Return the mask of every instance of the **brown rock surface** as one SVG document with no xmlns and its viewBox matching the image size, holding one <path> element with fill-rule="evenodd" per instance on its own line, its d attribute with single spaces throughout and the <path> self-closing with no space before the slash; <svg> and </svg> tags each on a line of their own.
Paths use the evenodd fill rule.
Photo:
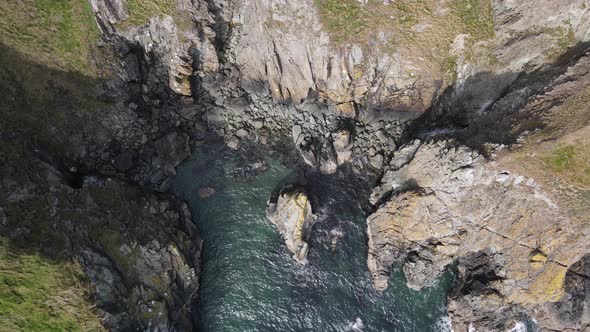
<svg viewBox="0 0 590 332">
<path fill-rule="evenodd" d="M 386 289 L 388 273 L 395 262 L 402 264 L 410 287 L 418 289 L 430 285 L 451 262 L 463 259 L 465 255 L 491 249 L 500 261 L 501 271 L 496 271 L 500 277 L 492 281 L 494 292 L 475 295 L 467 291 L 468 296 L 498 297 L 499 308 L 513 305 L 527 309 L 529 314 L 546 303 L 557 302 L 565 296 L 564 282 L 568 268 L 590 250 L 588 239 L 588 225 L 570 220 L 534 181 L 506 171 L 494 163 L 487 163 L 479 154 L 464 147 L 453 147 L 445 142 L 422 145 L 410 163 L 389 175 L 391 190 L 400 192 L 381 206 L 368 218 L 369 250 L 368 262 L 377 290 Z M 478 319 L 483 313 L 473 309 L 477 314 L 464 314 L 466 297 L 451 301 L 450 311 L 472 321 L 477 330 Z M 491 299 L 475 301 L 480 305 Z"/>
<path fill-rule="evenodd" d="M 267 216 L 277 227 L 279 231 L 284 238 L 288 249 L 293 253 L 293 257 L 299 264 L 306 264 L 306 257 L 309 249 L 307 241 L 315 220 L 312 210 L 311 203 L 307 194 L 300 188 L 284 188 L 281 192 L 276 203 L 270 203 L 267 210 Z"/>
</svg>

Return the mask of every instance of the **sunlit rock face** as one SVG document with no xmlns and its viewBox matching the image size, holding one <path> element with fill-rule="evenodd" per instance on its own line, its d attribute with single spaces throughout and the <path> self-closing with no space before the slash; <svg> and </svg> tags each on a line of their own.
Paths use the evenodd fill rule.
<svg viewBox="0 0 590 332">
<path fill-rule="evenodd" d="M 586 228 L 567 218 L 533 179 L 510 173 L 485 160 L 481 155 L 465 147 L 454 147 L 448 141 L 421 145 L 407 165 L 389 172 L 374 194 L 376 199 L 385 201 L 367 220 L 369 243 L 368 266 L 372 273 L 376 290 L 382 291 L 386 288 L 390 270 L 396 262 L 402 264 L 409 288 L 419 289 L 431 285 L 447 266 L 454 262 L 458 264 L 464 283 L 473 285 L 459 287 L 451 306 L 457 326 L 463 326 L 466 320 L 489 328 L 483 309 L 467 315 L 465 310 L 470 306 L 491 302 L 496 302 L 494 318 L 503 317 L 501 311 L 522 306 L 530 308 L 559 300 L 564 294 L 563 282 L 569 267 L 589 250 L 589 243 L 579 236 Z M 475 277 L 473 260 L 469 254 L 488 250 L 485 259 L 494 273 L 482 272 L 483 276 Z M 392 198 L 381 198 L 385 187 Z M 511 305 L 499 304 L 498 297 Z M 515 318 L 520 310 L 508 317 Z"/>
<path fill-rule="evenodd" d="M 284 188 L 280 194 L 276 203 L 270 203 L 267 210 L 267 216 L 277 227 L 279 231 L 284 238 L 288 249 L 293 253 L 293 257 L 299 264 L 306 264 L 306 257 L 309 250 L 307 240 L 315 221 L 309 197 L 301 188 Z"/>
</svg>

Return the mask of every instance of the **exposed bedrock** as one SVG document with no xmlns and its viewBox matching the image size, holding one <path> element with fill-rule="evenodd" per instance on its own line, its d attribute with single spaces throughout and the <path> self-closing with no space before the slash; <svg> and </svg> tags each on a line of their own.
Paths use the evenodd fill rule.
<svg viewBox="0 0 590 332">
<path fill-rule="evenodd" d="M 374 194 L 375 201 L 381 201 L 385 186 L 391 198 L 385 200 L 368 219 L 369 251 L 368 262 L 377 290 L 386 289 L 390 270 L 394 264 L 401 264 L 410 287 L 420 289 L 433 283 L 449 264 L 458 262 L 462 284 L 449 306 L 452 320 L 459 326 L 475 325 L 477 331 L 484 327 L 491 331 L 497 330 L 498 322 L 520 321 L 525 317 L 507 316 L 501 310 L 522 312 L 514 308 L 524 307 L 531 316 L 536 309 L 564 298 L 563 282 L 569 267 L 590 250 L 587 227 L 568 219 L 532 179 L 507 172 L 469 148 L 443 141 L 421 145 L 411 160 L 400 168 L 395 167 L 384 176 L 384 181 Z M 534 315 L 537 320 L 546 319 L 551 320 L 551 314 L 545 317 Z M 476 264 L 473 260 L 482 259 L 486 263 Z M 467 315 L 463 310 L 469 309 L 474 311 Z M 484 305 L 491 301 L 497 306 Z"/>
<path fill-rule="evenodd" d="M 464 124 L 491 107 L 497 99 L 512 91 L 512 105 L 519 105 L 536 93 L 536 88 L 519 90 L 531 82 L 522 82 L 520 73 L 533 73 L 553 62 L 565 47 L 588 40 L 590 32 L 581 1 L 560 2 L 559 7 L 549 0 L 533 7 L 526 1 L 509 2 L 493 1 L 491 9 L 495 19 L 495 35 L 479 42 L 467 34 L 459 34 L 446 45 L 440 59 L 416 53 L 415 45 L 402 44 L 393 51 L 390 46 L 398 37 L 384 25 L 369 46 L 353 42 L 343 45 L 336 44 L 314 1 L 308 0 L 295 2 L 226 0 L 204 1 L 177 0 L 176 8 L 181 14 L 152 19 L 143 27 L 123 25 L 128 15 L 124 2 L 116 0 L 91 0 L 104 36 L 117 43 L 123 42 L 131 46 L 124 52 L 124 83 L 136 89 L 139 99 L 125 105 L 154 109 L 157 118 L 168 117 L 164 131 L 180 129 L 194 138 L 203 130 L 202 123 L 225 138 L 228 146 L 238 149 L 242 140 L 254 140 L 264 144 L 289 137 L 296 126 L 302 127 L 304 137 L 292 137 L 302 152 L 303 161 L 325 173 L 333 173 L 337 166 L 350 161 L 358 172 L 378 170 L 386 163 L 402 137 L 407 122 L 422 116 L 425 111 L 432 108 L 432 119 L 449 118 Z M 336 122 L 348 119 L 353 124 L 351 154 L 334 153 L 330 136 L 337 129 Z M 169 115 L 163 94 L 193 96 L 197 105 L 184 106 Z M 435 5 L 433 15 L 452 20 L 453 10 L 448 2 Z M 165 179 L 173 167 L 163 162 L 158 173 L 151 174 L 152 180 Z M 419 38 L 437 38 L 427 25 L 413 30 Z M 452 79 L 437 69 L 443 57 L 451 64 Z M 144 164 L 145 156 L 131 151 L 136 165 Z M 383 4 L 385 10 L 390 10 L 392 5 Z"/>
<path fill-rule="evenodd" d="M 392 51 L 390 45 L 397 35 L 383 27 L 368 46 L 355 42 L 336 46 L 313 1 L 195 1 L 177 0 L 177 9 L 182 9 L 191 23 L 181 29 L 173 17 L 152 18 L 143 28 L 118 25 L 128 15 L 122 3 L 115 0 L 92 0 L 97 17 L 109 41 L 119 46 L 122 68 L 119 78 L 105 87 L 105 96 L 125 96 L 116 117 L 99 120 L 113 134 L 101 141 L 90 143 L 86 153 L 93 156 L 89 168 L 123 177 L 165 192 L 175 167 L 209 132 L 223 136 L 228 146 L 238 151 L 247 140 L 263 144 L 286 143 L 300 154 L 303 163 L 329 175 L 350 163 L 357 174 L 385 173 L 369 200 L 379 208 L 367 219 L 370 249 L 368 261 L 377 289 L 385 289 L 392 264 L 402 264 L 410 286 L 417 289 L 432 283 L 448 264 L 457 261 L 461 270 L 467 253 L 488 252 L 502 267 L 484 287 L 495 291 L 477 292 L 481 287 L 469 286 L 450 301 L 451 317 L 457 326 L 512 327 L 545 303 L 559 301 L 566 296 L 562 287 L 567 268 L 589 251 L 583 240 L 586 230 L 568 220 L 532 179 L 508 173 L 465 146 L 421 142 L 438 136 L 454 136 L 464 143 L 470 139 L 478 145 L 493 143 L 512 144 L 531 121 L 518 117 L 519 112 L 550 108 L 559 103 L 561 96 L 584 86 L 587 58 L 582 54 L 590 33 L 584 1 L 541 1 L 532 6 L 529 1 L 492 1 L 493 38 L 480 40 L 463 32 L 452 37 L 447 46 L 442 44 L 444 63 L 439 63 L 412 45 L 401 45 Z M 304 260 L 305 233 L 282 222 L 276 223 L 297 260 Z M 305 214 L 294 198 L 287 195 L 269 217 L 286 208 L 294 220 Z M 439 2 L 431 13 L 443 21 L 453 19 L 448 2 Z M 434 40 L 446 36 L 430 35 L 436 29 L 420 23 L 415 27 L 418 39 L 425 35 Z M 559 56 L 578 43 L 579 48 L 563 58 Z M 505 308 L 509 314 L 490 311 L 486 308 Z M 512 131 L 514 123 L 522 120 L 521 129 Z M 481 279 L 475 271 L 464 278 Z M 461 308 L 479 308 L 468 313 Z"/>
<path fill-rule="evenodd" d="M 276 202 L 269 202 L 267 210 L 267 215 L 270 221 L 275 224 L 284 239 L 288 249 L 293 253 L 293 257 L 299 264 L 305 264 L 307 261 L 306 257 L 309 249 L 307 242 L 316 219 L 313 213 L 309 196 L 301 187 L 286 187 L 280 191 Z"/>
<path fill-rule="evenodd" d="M 104 174 L 118 175 L 161 191 L 167 190 L 176 165 L 210 132 L 223 136 L 228 146 L 238 150 L 245 140 L 268 144 L 292 140 L 304 163 L 326 174 L 334 173 L 338 167 L 351 163 L 357 173 L 377 173 L 388 164 L 393 153 L 408 134 L 408 123 L 430 109 L 429 120 L 465 123 L 489 108 L 500 108 L 493 102 L 507 94 L 505 105 L 519 105 L 537 93 L 538 88 L 525 88 L 535 77 L 522 81 L 520 73 L 533 73 L 554 60 L 562 41 L 555 31 L 574 31 L 570 43 L 588 40 L 589 28 L 579 1 L 566 1 L 556 8 L 552 2 L 533 8 L 523 1 L 509 4 L 499 1 L 492 3 L 496 18 L 495 39 L 501 46 L 490 49 L 490 42 L 473 43 L 468 35 L 458 35 L 450 46 L 456 81 L 446 79 L 444 73 L 433 72 L 433 62 L 419 58 L 411 47 L 401 47 L 393 52 L 387 46 L 394 36 L 384 30 L 371 49 L 354 43 L 337 48 L 322 23 L 320 14 L 313 1 L 292 2 L 276 1 L 197 1 L 177 0 L 178 15 L 155 17 L 140 27 L 124 24 L 129 15 L 125 3 L 117 0 L 91 0 L 105 40 L 116 48 L 120 63 L 115 65 L 116 77 L 105 84 L 103 96 L 118 100 L 116 116 L 100 118 L 101 132 L 110 131 L 109 135 L 91 135 L 91 141 L 78 142 L 81 163 Z M 497 61 L 493 68 L 474 62 L 467 54 L 490 51 Z M 443 3 L 436 11 L 442 16 L 451 15 Z M 545 15 L 551 9 L 552 17 Z"/>
<path fill-rule="evenodd" d="M 36 161 L 28 166 L 30 171 L 38 177 L 34 185 L 24 182 L 19 178 L 12 179 L 4 178 L 0 181 L 2 210 L 7 216 L 0 225 L 0 235 L 17 244 L 40 247 L 40 252 L 51 257 L 72 259 L 78 261 L 86 273 L 105 327 L 112 331 L 146 330 L 155 331 L 169 331 L 190 330 L 194 329 L 192 313 L 198 291 L 202 240 L 192 221 L 187 205 L 172 196 L 150 193 L 116 180 L 97 177 L 82 178 L 79 186 L 73 188 L 65 175 L 57 168 L 43 161 Z"/>
<path fill-rule="evenodd" d="M 462 26 L 451 1 L 426 1 L 431 7 L 404 34 L 398 31 L 394 14 L 363 41 L 338 42 L 314 0 L 176 0 L 170 13 L 158 13 L 139 26 L 130 25 L 126 0 L 90 0 L 102 37 L 96 61 L 104 78 L 90 95 L 101 102 L 89 115 L 64 107 L 63 114 L 80 121 L 66 130 L 56 125 L 51 128 L 56 137 L 66 133 L 58 147 L 67 147 L 62 167 L 51 180 L 90 173 L 112 178 L 116 188 L 89 183 L 78 191 L 61 186 L 50 189 L 74 202 L 70 206 L 52 197 L 37 183 L 2 178 L 0 221 L 9 237 L 27 233 L 31 225 L 12 225 L 14 212 L 34 200 L 45 203 L 40 211 L 52 211 L 51 226 L 59 225 L 75 245 L 77 257 L 86 268 L 110 327 L 188 331 L 191 327 L 188 310 L 196 293 L 200 240 L 189 224 L 184 205 L 158 194 L 141 192 L 109 201 L 109 194 L 134 185 L 162 194 L 168 191 L 176 168 L 198 144 L 206 144 L 208 136 L 222 136 L 229 147 L 240 151 L 249 141 L 267 145 L 282 144 L 282 151 L 297 151 L 303 164 L 331 175 L 341 167 L 351 167 L 358 174 L 383 175 L 369 200 L 377 209 L 368 219 L 369 248 L 368 264 L 378 290 L 385 290 L 392 265 L 401 263 L 410 286 L 417 289 L 430 285 L 450 263 L 458 262 L 459 278 L 449 301 L 449 312 L 457 332 L 474 326 L 477 331 L 509 329 L 532 316 L 542 328 L 560 330 L 587 328 L 587 277 L 588 229 L 566 217 L 534 180 L 508 172 L 465 145 L 496 149 L 495 143 L 513 144 L 538 116 L 589 84 L 590 61 L 586 53 L 590 36 L 587 2 L 582 0 L 490 1 L 490 35 L 476 36 L 481 26 L 469 32 L 438 24 L 450 21 Z M 308 196 L 300 189 L 282 192 L 268 211 L 298 263 L 306 262 L 307 240 L 314 221 Z M 94 232 L 72 219 L 80 210 L 78 205 L 90 212 L 78 217 L 106 232 Z M 138 212 L 127 219 L 111 211 L 129 212 L 128 205 Z M 382 11 L 394 9 L 394 2 L 383 1 Z M 100 233 L 100 239 L 85 238 Z"/>
</svg>

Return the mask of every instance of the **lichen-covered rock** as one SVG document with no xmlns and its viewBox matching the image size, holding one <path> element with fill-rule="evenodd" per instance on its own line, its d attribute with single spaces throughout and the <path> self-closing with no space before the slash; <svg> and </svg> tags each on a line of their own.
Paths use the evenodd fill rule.
<svg viewBox="0 0 590 332">
<path fill-rule="evenodd" d="M 104 34 L 108 36 L 113 34 L 115 31 L 114 25 L 121 21 L 126 19 L 128 16 L 124 2 L 120 0 L 90 0 L 90 3 L 94 12 L 95 12 L 97 22 L 99 27 Z"/>
<path fill-rule="evenodd" d="M 269 203 L 267 210 L 267 216 L 277 227 L 284 239 L 288 249 L 293 253 L 293 257 L 299 264 L 306 264 L 306 257 L 309 249 L 308 244 L 308 239 L 315 221 L 309 196 L 305 192 L 302 188 L 293 187 L 289 187 L 282 190 L 279 195 L 276 203 Z"/>
<path fill-rule="evenodd" d="M 580 235 L 589 232 L 583 225 L 570 221 L 535 183 L 500 169 L 492 163 L 488 163 L 477 153 L 465 147 L 455 147 L 443 142 L 422 145 L 409 163 L 385 177 L 393 197 L 383 203 L 368 219 L 369 251 L 368 262 L 377 290 L 386 289 L 389 272 L 394 263 L 402 263 L 409 287 L 417 289 L 430 285 L 449 264 L 458 260 L 460 269 L 470 270 L 468 254 L 492 249 L 502 268 L 497 274 L 483 273 L 495 286 L 488 288 L 475 284 L 482 277 L 473 277 L 474 271 L 467 273 L 469 281 L 462 288 L 470 298 L 491 301 L 490 296 L 498 296 L 501 300 L 494 301 L 502 305 L 490 310 L 499 315 L 503 309 L 533 315 L 534 309 L 565 297 L 564 285 L 567 269 L 590 250 L 590 244 Z M 456 315 L 472 320 L 475 325 L 484 324 L 477 319 L 486 316 L 476 309 L 471 317 L 463 311 L 465 298 L 459 297 L 453 300 Z M 523 317 L 512 316 L 514 323 Z M 539 320 L 549 318 L 534 316 Z M 521 311 L 514 307 L 526 308 Z"/>
<path fill-rule="evenodd" d="M 590 255 L 586 254 L 578 261 L 569 267 L 564 279 L 564 296 L 558 301 L 546 304 L 539 312 L 543 315 L 545 319 L 541 320 L 539 328 L 547 330 L 570 331 L 587 331 L 590 327 L 590 320 L 587 314 L 590 308 Z"/>
</svg>

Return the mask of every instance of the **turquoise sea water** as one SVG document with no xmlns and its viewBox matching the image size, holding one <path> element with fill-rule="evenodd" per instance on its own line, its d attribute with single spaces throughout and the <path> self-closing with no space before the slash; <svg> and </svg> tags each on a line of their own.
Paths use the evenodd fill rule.
<svg viewBox="0 0 590 332">
<path fill-rule="evenodd" d="M 373 290 L 371 278 L 366 266 L 367 247 L 366 230 L 366 216 L 358 202 L 362 201 L 364 184 L 346 175 L 326 177 L 315 175 L 308 179 L 309 189 L 318 199 L 318 220 L 312 233 L 308 265 L 301 267 L 293 260 L 276 228 L 265 217 L 265 207 L 270 194 L 283 184 L 296 180 L 296 170 L 286 167 L 261 151 L 253 151 L 267 161 L 268 170 L 256 176 L 243 176 L 250 175 L 244 166 L 248 163 L 237 157 L 236 152 L 228 151 L 221 145 L 212 145 L 194 154 L 191 159 L 179 166 L 174 185 L 175 193 L 189 202 L 196 223 L 205 241 L 203 267 L 200 282 L 199 312 L 195 313 L 201 331 L 438 331 L 445 312 L 445 297 L 451 278 L 447 273 L 436 285 L 420 292 L 407 289 L 402 272 L 398 269 L 390 279 L 389 287 L 382 295 Z M 212 186 L 217 192 L 207 199 L 200 199 L 196 191 L 203 186 Z M 338 233 L 340 238 L 333 245 L 333 240 Z"/>
</svg>

